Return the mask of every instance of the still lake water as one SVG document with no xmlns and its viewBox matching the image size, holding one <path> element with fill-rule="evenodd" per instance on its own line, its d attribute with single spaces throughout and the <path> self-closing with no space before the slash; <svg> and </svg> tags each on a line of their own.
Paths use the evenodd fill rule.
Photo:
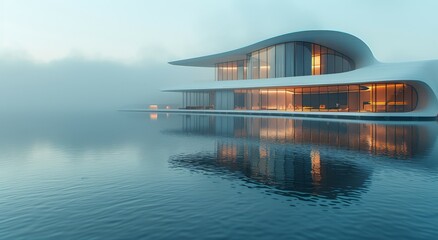
<svg viewBox="0 0 438 240">
<path fill-rule="evenodd" d="M 59 114 L 32 116 L 3 115 L 0 119 L 0 239 L 191 239 L 195 238 L 208 239 L 344 239 L 363 238 L 386 239 L 434 239 L 438 233 L 438 122 L 386 122 L 324 121 L 289 118 L 255 118 L 245 117 L 153 114 L 116 112 L 96 114 Z"/>
</svg>

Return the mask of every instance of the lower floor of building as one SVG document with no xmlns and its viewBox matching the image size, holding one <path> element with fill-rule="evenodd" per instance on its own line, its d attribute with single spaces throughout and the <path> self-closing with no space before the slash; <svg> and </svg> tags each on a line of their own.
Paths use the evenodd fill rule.
<svg viewBox="0 0 438 240">
<path fill-rule="evenodd" d="M 220 90 L 188 91 L 183 92 L 182 109 L 204 109 L 227 110 L 263 110 L 284 111 L 335 112 L 406 112 L 413 111 L 416 107 L 418 103 L 418 94 L 415 88 L 408 84 L 399 82 L 388 82 L 384 83 L 376 83 L 354 84 L 319 86 L 287 87 Z"/>
</svg>

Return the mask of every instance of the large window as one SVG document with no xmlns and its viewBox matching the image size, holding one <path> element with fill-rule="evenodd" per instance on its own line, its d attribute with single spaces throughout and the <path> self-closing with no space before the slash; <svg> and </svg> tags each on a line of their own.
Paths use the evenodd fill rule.
<svg viewBox="0 0 438 240">
<path fill-rule="evenodd" d="M 289 43 L 279 44 L 258 50 L 248 54 L 246 60 L 227 62 L 216 64 L 216 80 L 229 80 L 260 79 L 297 76 L 316 75 L 336 73 L 354 70 L 354 64 L 352 60 L 341 53 L 329 48 L 317 44 L 306 42 L 287 42 Z"/>
<path fill-rule="evenodd" d="M 215 96 L 216 95 L 220 94 L 220 91 L 218 94 L 213 91 L 198 91 L 194 92 L 184 92 L 183 95 L 183 102 L 182 104 L 184 109 L 212 109 L 214 108 Z M 220 95 L 221 99 L 223 98 Z"/>
<path fill-rule="evenodd" d="M 292 41 L 292 43 L 286 43 L 285 48 L 285 76 L 287 77 L 294 76 L 295 74 L 295 58 L 295 45 Z"/>
<path fill-rule="evenodd" d="M 183 93 L 183 108 L 194 109 L 241 110 L 267 110 L 321 112 L 407 112 L 412 111 L 416 108 L 418 96 L 414 88 L 407 84 L 396 82 L 378 83 L 322 86 L 302 87 L 267 88 L 255 89 L 241 89 L 211 92 L 207 91 L 189 92 Z"/>
<path fill-rule="evenodd" d="M 269 78 L 273 78 L 277 77 L 275 75 L 276 70 L 275 65 L 276 61 L 275 54 L 275 47 L 271 47 L 267 48 L 267 77 Z"/>
<path fill-rule="evenodd" d="M 216 80 L 220 81 L 225 80 L 242 80 L 247 78 L 247 71 L 246 60 L 241 60 L 239 61 L 226 62 L 224 63 L 216 64 Z"/>
<path fill-rule="evenodd" d="M 279 44 L 281 45 L 277 45 L 273 48 L 275 48 L 275 64 L 274 62 L 275 68 L 275 77 L 284 77 L 285 75 L 285 44 Z"/>
<path fill-rule="evenodd" d="M 266 48 L 259 51 L 259 63 L 260 71 L 259 69 L 260 75 L 259 73 L 259 78 L 267 78 L 268 74 L 268 61 L 267 54 L 267 50 Z"/>
</svg>

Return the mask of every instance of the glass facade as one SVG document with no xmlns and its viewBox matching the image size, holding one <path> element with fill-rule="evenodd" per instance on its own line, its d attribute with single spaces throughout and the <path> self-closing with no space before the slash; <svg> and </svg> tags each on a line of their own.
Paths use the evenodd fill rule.
<svg viewBox="0 0 438 240">
<path fill-rule="evenodd" d="M 183 93 L 183 98 L 184 108 L 189 109 L 245 110 L 271 110 L 284 111 L 317 112 L 407 112 L 412 111 L 416 108 L 418 99 L 416 90 L 408 84 L 396 82 L 390 82 L 388 83 L 377 83 L 340 85 L 320 86 L 247 89 L 226 90 L 205 92 L 187 92 Z"/>
<path fill-rule="evenodd" d="M 246 60 L 242 60 L 240 61 L 235 61 L 216 64 L 216 80 L 241 80 L 246 79 L 247 73 L 247 67 Z"/>
<path fill-rule="evenodd" d="M 216 94 L 215 93 L 214 91 L 205 91 L 201 92 L 183 92 L 182 103 L 183 101 L 183 108 L 186 109 L 213 109 L 215 100 L 214 98 Z M 224 102 L 226 99 L 222 97 L 221 96 L 220 100 L 224 99 Z"/>
<path fill-rule="evenodd" d="M 326 47 L 317 44 L 306 42 L 289 42 L 287 43 L 279 44 L 255 51 L 247 55 L 247 59 L 238 61 L 227 62 L 216 64 L 216 80 L 222 81 L 227 80 L 260 79 L 299 76 L 329 74 L 350 71 L 355 68 L 353 61 L 343 54 Z"/>
</svg>

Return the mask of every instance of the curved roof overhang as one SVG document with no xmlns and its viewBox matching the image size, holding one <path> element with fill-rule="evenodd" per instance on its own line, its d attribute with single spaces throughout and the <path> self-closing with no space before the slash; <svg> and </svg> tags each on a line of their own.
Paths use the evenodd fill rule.
<svg viewBox="0 0 438 240">
<path fill-rule="evenodd" d="M 295 41 L 301 41 L 315 43 L 328 47 L 341 53 L 349 57 L 355 62 L 356 68 L 359 68 L 370 65 L 377 62 L 377 61 L 369 48 L 363 41 L 353 35 L 338 31 L 324 30 L 311 30 L 286 34 L 268 39 L 245 47 L 226 52 L 211 55 L 188 59 L 168 62 L 173 65 L 189 66 L 204 67 L 215 67 L 215 64 L 224 62 L 241 60 L 246 59 L 246 55 L 254 51 L 277 44 Z"/>
</svg>

